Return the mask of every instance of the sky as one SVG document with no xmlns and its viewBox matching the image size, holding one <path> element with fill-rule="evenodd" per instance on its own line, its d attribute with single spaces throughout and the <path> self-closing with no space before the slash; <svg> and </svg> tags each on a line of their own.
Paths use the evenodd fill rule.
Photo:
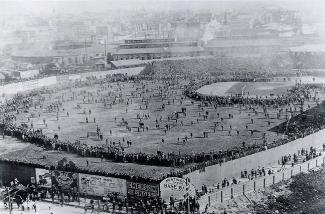
<svg viewBox="0 0 325 214">
<path fill-rule="evenodd" d="M 124 10 L 146 8 L 151 10 L 170 9 L 205 9 L 203 8 L 219 10 L 231 7 L 248 6 L 257 4 L 276 5 L 287 8 L 290 8 L 300 10 L 310 9 L 317 10 L 321 12 L 325 12 L 325 0 L 114 0 L 116 1 L 110 0 L 0 0 L 0 13 L 5 14 L 20 14 L 33 13 L 38 14 L 51 12 L 53 9 L 58 10 L 64 9 L 67 12 L 79 12 L 88 11 L 92 12 L 97 11 L 102 12 L 110 10 Z"/>
</svg>

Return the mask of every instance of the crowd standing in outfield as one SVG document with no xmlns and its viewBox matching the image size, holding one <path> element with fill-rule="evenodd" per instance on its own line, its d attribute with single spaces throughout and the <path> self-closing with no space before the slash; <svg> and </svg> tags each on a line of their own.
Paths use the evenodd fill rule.
<svg viewBox="0 0 325 214">
<path fill-rule="evenodd" d="M 149 64 L 139 76 L 129 77 L 124 75 L 114 76 L 99 79 L 95 77 L 46 88 L 16 95 L 1 106 L 1 116 L 3 136 L 10 135 L 48 150 L 56 150 L 76 154 L 82 157 L 94 157 L 115 162 L 181 168 L 182 170 L 164 176 L 178 176 L 214 164 L 218 164 L 281 145 L 324 128 L 325 123 L 320 94 L 323 90 L 322 84 L 304 84 L 298 81 L 276 94 L 254 95 L 254 91 L 242 91 L 236 94 L 227 94 L 220 96 L 200 94 L 196 91 L 204 85 L 221 82 L 268 82 L 275 77 L 279 77 L 288 82 L 298 74 L 289 71 L 285 75 L 282 71 L 290 68 L 271 63 L 263 63 L 250 59 L 232 59 L 218 60 L 201 58 L 195 59 L 158 61 Z M 86 172 L 73 163 L 62 166 L 44 166 L 44 167 Z M 224 143 L 222 147 L 211 142 L 215 139 L 211 135 L 225 139 L 229 144 Z M 139 181 L 148 181 L 140 177 L 128 175 L 128 179 Z M 264 169 L 257 173 L 253 170 L 252 176 L 266 174 Z M 303 112 L 307 112 L 312 119 L 300 116 Z M 154 207 L 161 207 L 163 203 L 156 201 Z M 202 145 L 209 140 L 211 148 Z M 100 171 L 96 174 L 107 175 L 105 171 Z M 229 181 L 225 180 L 221 185 L 226 186 Z M 243 177 L 248 177 L 247 173 L 243 172 Z M 180 203 L 181 208 L 187 205 Z M 236 178 L 231 181 L 236 184 Z M 70 135 L 78 132 L 77 136 Z M 244 123 L 238 121 L 243 118 Z"/>
</svg>

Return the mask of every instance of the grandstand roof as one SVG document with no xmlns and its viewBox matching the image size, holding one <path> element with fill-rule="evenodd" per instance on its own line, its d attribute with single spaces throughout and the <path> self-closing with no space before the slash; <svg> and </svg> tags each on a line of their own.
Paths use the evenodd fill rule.
<svg viewBox="0 0 325 214">
<path fill-rule="evenodd" d="M 197 43 L 197 41 L 181 41 L 175 42 L 177 41 L 173 42 L 175 41 L 172 42 L 168 41 L 166 42 L 152 42 L 148 43 L 150 42 L 138 43 L 122 43 L 119 45 L 127 46 L 142 45 L 146 45 L 161 44 L 168 44 L 173 45 L 182 44 L 186 44 Z"/>
<path fill-rule="evenodd" d="M 290 25 L 281 23 L 271 23 L 263 25 L 264 28 L 268 30 L 280 31 L 281 32 L 286 32 L 294 30 L 294 27 Z"/>
<path fill-rule="evenodd" d="M 308 44 L 300 46 L 290 48 L 290 51 L 295 52 L 314 52 L 325 53 L 325 43 L 321 43 L 319 44 Z"/>
<path fill-rule="evenodd" d="M 279 40 L 275 39 L 240 39 L 236 40 L 212 40 L 208 41 L 206 46 L 209 48 L 214 48 L 218 47 L 223 48 L 236 47 L 255 46 L 278 46 L 281 44 Z"/>
<path fill-rule="evenodd" d="M 117 50 L 114 54 L 137 54 L 154 53 L 165 53 L 174 52 L 179 53 L 190 52 L 194 52 L 201 51 L 204 49 L 200 47 L 184 46 L 186 47 L 177 47 L 159 48 L 146 48 L 128 49 L 121 49 Z"/>
<path fill-rule="evenodd" d="M 130 60 L 125 60 L 111 61 L 112 64 L 116 67 L 130 66 L 139 65 L 145 64 L 146 62 L 142 60 L 136 59 L 128 59 Z"/>
</svg>

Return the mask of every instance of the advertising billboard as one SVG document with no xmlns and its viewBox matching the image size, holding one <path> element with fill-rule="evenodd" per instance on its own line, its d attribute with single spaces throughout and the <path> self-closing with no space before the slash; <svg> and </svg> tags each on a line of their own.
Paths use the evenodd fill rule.
<svg viewBox="0 0 325 214">
<path fill-rule="evenodd" d="M 120 196 L 125 196 L 127 195 L 126 184 L 126 180 L 117 178 L 100 176 L 95 175 L 83 174 L 79 174 L 79 190 L 81 194 L 97 196 L 106 196 L 110 194 L 117 194 Z"/>
<path fill-rule="evenodd" d="M 191 196 L 191 197 L 195 196 L 195 189 L 193 185 L 186 181 L 186 179 L 182 178 L 174 177 L 170 177 L 165 179 L 160 183 L 160 186 L 161 198 L 166 201 L 169 202 L 170 198 L 172 197 L 177 200 L 184 200 L 186 197 Z"/>
<path fill-rule="evenodd" d="M 159 184 L 147 184 L 135 182 L 127 182 L 127 190 L 128 196 L 143 197 L 147 197 L 152 198 L 159 197 Z"/>
<path fill-rule="evenodd" d="M 78 192 L 78 173 L 68 172 L 53 170 L 55 171 L 51 171 L 51 179 L 52 185 L 62 191 L 67 191 Z"/>
</svg>

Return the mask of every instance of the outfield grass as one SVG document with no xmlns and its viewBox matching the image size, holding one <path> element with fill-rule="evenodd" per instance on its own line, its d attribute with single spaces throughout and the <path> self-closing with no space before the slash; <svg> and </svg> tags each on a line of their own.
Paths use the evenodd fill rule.
<svg viewBox="0 0 325 214">
<path fill-rule="evenodd" d="M 157 151 L 181 153 L 206 152 L 224 150 L 237 146 L 241 146 L 244 140 L 246 144 L 263 143 L 262 137 L 265 132 L 269 142 L 282 137 L 266 130 L 285 121 L 286 115 L 282 114 L 280 118 L 276 119 L 277 108 L 269 107 L 270 120 L 266 118 L 261 107 L 256 109 L 259 115 L 255 115 L 253 111 L 240 106 L 230 107 L 199 107 L 200 102 L 193 102 L 182 95 L 182 89 L 174 86 L 163 90 L 163 101 L 158 88 L 164 84 L 146 81 L 143 83 L 113 83 L 103 86 L 97 85 L 78 88 L 42 95 L 46 99 L 41 110 L 38 104 L 28 112 L 17 115 L 17 124 L 24 122 L 30 125 L 32 120 L 34 129 L 43 129 L 43 133 L 51 137 L 57 132 L 60 139 L 72 142 L 78 139 L 83 143 L 90 145 L 100 145 L 105 144 L 105 140 L 119 142 L 124 146 L 126 152 L 137 152 L 156 153 Z M 58 121 L 56 111 L 48 112 L 47 107 L 56 100 L 64 100 L 59 112 Z M 101 130 L 105 139 L 101 141 L 96 137 L 87 137 L 87 131 L 96 132 L 97 125 Z M 116 95 L 124 98 L 123 102 L 119 103 L 119 98 L 116 99 L 116 104 L 111 107 L 104 108 L 104 103 L 100 101 L 101 97 L 107 99 L 107 103 L 112 103 Z M 175 112 L 180 112 L 183 106 L 187 109 L 186 118 L 183 114 L 179 114 L 179 118 L 176 125 L 176 120 L 168 120 L 168 116 L 172 117 Z M 150 118 L 141 118 L 144 125 L 148 130 L 138 132 L 139 122 L 137 114 L 141 116 L 149 114 Z M 128 131 L 122 123 L 122 118 L 127 122 L 132 131 Z M 165 124 L 171 125 L 171 129 L 164 133 Z M 127 139 L 132 141 L 132 145 L 129 149 L 126 143 Z M 202 119 L 207 110 L 209 112 L 207 120 Z M 203 138 L 203 132 L 208 132 L 208 138 Z M 188 142 L 183 143 L 184 136 L 188 136 Z M 148 109 L 145 109 L 145 100 L 149 102 Z M 160 128 L 155 128 L 157 118 Z M 47 127 L 43 124 L 43 119 L 46 119 Z M 127 106 L 127 98 L 132 99 L 132 105 L 130 100 Z M 217 122 L 218 124 L 214 133 L 214 126 Z M 92 93 L 89 97 L 89 104 L 87 93 Z M 29 123 L 27 118 L 33 116 Z M 165 111 L 161 108 L 165 103 Z M 233 118 L 229 118 L 229 114 L 233 114 Z M 232 129 L 229 137 L 230 124 Z M 85 96 L 82 91 L 88 91 Z M 250 123 L 252 118 L 255 123 Z M 85 97 L 86 103 L 82 103 Z M 221 126 L 225 126 L 223 132 Z M 189 138 L 191 132 L 193 137 Z M 85 122 L 88 116 L 88 123 Z M 36 103 L 38 98 L 34 98 Z M 163 137 L 165 142 L 161 142 Z M 253 135 L 250 134 L 253 129 Z"/>
<path fill-rule="evenodd" d="M 16 124 L 26 123 L 30 126 L 32 122 L 34 129 L 42 129 L 44 134 L 51 137 L 58 133 L 59 139 L 72 142 L 78 140 L 90 146 L 101 145 L 105 144 L 105 140 L 119 143 L 125 148 L 125 152 L 142 152 L 154 154 L 158 151 L 190 154 L 200 152 L 209 152 L 229 149 L 239 146 L 245 141 L 246 145 L 263 143 L 262 137 L 265 132 L 269 143 L 282 137 L 282 136 L 268 130 L 282 123 L 287 119 L 284 112 L 279 119 L 275 116 L 280 109 L 273 106 L 266 107 L 271 118 L 266 118 L 261 107 L 254 109 L 258 112 L 257 116 L 251 108 L 237 106 L 229 107 L 217 106 L 216 109 L 210 106 L 202 106 L 201 102 L 191 100 L 183 96 L 183 87 L 188 83 L 182 82 L 177 85 L 168 86 L 160 82 L 143 81 L 141 82 L 128 82 L 97 84 L 62 90 L 55 90 L 51 93 L 43 94 L 38 97 L 33 97 L 35 107 L 33 106 L 26 112 L 21 111 L 17 116 Z M 132 175 L 147 178 L 161 179 L 165 175 L 181 169 L 169 167 L 146 166 L 129 163 L 117 163 L 97 158 L 86 158 L 70 153 L 54 151 L 44 151 L 36 146 L 25 143 L 14 142 L 12 138 L 6 138 L 15 144 L 12 148 L 6 143 L 2 149 L 0 139 L 0 159 L 25 161 L 31 163 L 41 163 L 49 165 L 56 165 L 58 161 L 65 157 L 77 164 L 78 168 L 96 171 L 100 170 L 118 175 Z M 248 84 L 247 89 L 266 95 L 272 91 L 286 92 L 291 83 L 272 82 L 267 84 L 263 83 L 221 83 L 222 87 L 217 89 L 217 91 L 226 85 L 227 93 L 232 90 L 237 93 L 243 86 Z M 96 132 L 97 125 L 101 130 L 104 140 L 100 140 L 96 137 L 87 137 L 87 132 Z M 51 112 L 48 107 L 56 101 L 62 102 L 57 118 L 57 109 Z M 139 122 L 136 115 L 139 114 L 144 125 L 148 130 L 138 132 Z M 186 108 L 186 115 L 180 114 L 176 124 L 174 117 L 175 112 L 181 112 L 181 108 Z M 172 128 L 165 133 L 163 127 L 168 123 Z M 124 119 L 132 131 L 128 131 L 122 121 Z M 132 147 L 127 147 L 126 140 L 132 140 Z M 315 106 L 315 103 L 307 101 L 305 105 Z M 203 138 L 203 132 L 208 132 L 208 138 Z M 183 143 L 184 136 L 188 136 L 188 141 Z M 160 128 L 154 127 L 157 119 Z M 324 93 L 320 92 L 321 99 L 325 98 Z M 208 111 L 208 116 L 205 121 L 203 117 Z M 42 104 L 38 101 L 42 99 L 46 99 Z M 214 131 L 214 126 L 217 122 L 219 124 Z M 150 114 L 149 119 L 143 116 Z M 146 110 L 146 101 L 148 101 L 148 107 Z M 105 108 L 103 98 L 107 104 Z M 229 136 L 230 124 L 232 128 Z M 45 118 L 47 127 L 43 122 Z M 160 142 L 163 137 L 165 142 Z M 165 109 L 161 109 L 164 103 Z M 89 165 L 85 164 L 88 159 Z M 191 132 L 193 137 L 189 138 Z M 229 118 L 229 114 L 234 116 Z"/>
<path fill-rule="evenodd" d="M 293 87 L 295 83 L 291 81 L 286 82 L 226 82 L 214 83 L 210 85 L 206 85 L 197 90 L 200 94 L 219 96 L 228 96 L 233 95 L 233 96 L 238 94 L 250 97 L 262 96 L 264 99 L 266 96 L 270 97 L 274 97 L 283 95 L 287 93 L 287 90 Z"/>
</svg>

